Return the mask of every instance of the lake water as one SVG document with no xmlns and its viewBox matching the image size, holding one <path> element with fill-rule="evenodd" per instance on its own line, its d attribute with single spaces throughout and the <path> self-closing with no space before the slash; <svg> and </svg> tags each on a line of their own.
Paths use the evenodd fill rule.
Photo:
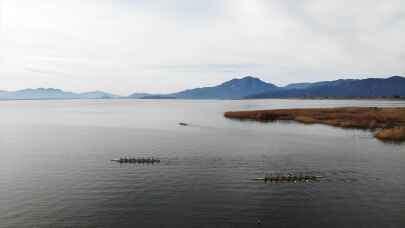
<svg viewBox="0 0 405 228">
<path fill-rule="evenodd" d="M 244 122 L 225 119 L 223 115 L 224 111 L 259 109 L 349 106 L 405 106 L 404 101 L 330 100 L 257 100 L 233 101 L 132 100 L 76 100 L 72 101 L 0 101 L 0 227 L 405 227 L 405 144 L 389 144 L 378 141 L 368 131 L 340 129 L 321 125 L 306 125 L 291 123 L 270 123 Z M 256 182 L 251 179 L 274 173 L 300 173 L 324 176 L 319 182 L 304 183 L 272 183 Z M 161 158 L 162 162 L 154 165 L 120 164 L 109 161 L 122 156 L 141 157 L 153 156 Z M 188 122 L 190 126 L 179 126 L 178 122 Z"/>
</svg>

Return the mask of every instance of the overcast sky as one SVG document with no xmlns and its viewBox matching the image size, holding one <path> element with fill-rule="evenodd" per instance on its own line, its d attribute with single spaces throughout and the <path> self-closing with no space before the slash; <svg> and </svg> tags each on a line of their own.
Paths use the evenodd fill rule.
<svg viewBox="0 0 405 228">
<path fill-rule="evenodd" d="M 295 82 L 330 80 L 341 78 L 383 77 L 393 75 L 405 75 L 405 0 L 338 0 L 334 1 L 322 0 L 223 0 L 36 0 L 0 0 L 1 31 L 0 36 L 0 90 L 13 90 L 30 87 L 53 87 L 74 91 L 104 90 L 124 95 L 134 92 L 171 92 L 187 88 L 213 85 L 232 78 L 252 75 L 279 85 Z"/>
</svg>

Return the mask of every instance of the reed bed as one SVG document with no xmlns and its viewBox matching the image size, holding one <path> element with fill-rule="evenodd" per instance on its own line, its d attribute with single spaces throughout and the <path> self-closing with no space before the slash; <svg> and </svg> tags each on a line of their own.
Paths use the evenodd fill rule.
<svg viewBox="0 0 405 228">
<path fill-rule="evenodd" d="M 241 111 L 227 112 L 223 115 L 227 118 L 243 120 L 252 120 L 264 122 L 279 121 L 294 121 L 306 124 L 324 124 L 337 127 L 345 128 L 366 129 L 374 131 L 376 138 L 386 141 L 405 141 L 405 108 L 390 108 L 368 107 L 344 107 L 340 108 L 319 108 L 297 109 L 258 110 L 254 111 Z"/>
</svg>

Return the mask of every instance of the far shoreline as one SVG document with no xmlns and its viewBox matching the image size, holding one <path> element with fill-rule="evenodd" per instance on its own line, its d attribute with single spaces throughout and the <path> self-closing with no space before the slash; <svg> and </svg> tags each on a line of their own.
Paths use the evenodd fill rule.
<svg viewBox="0 0 405 228">
<path fill-rule="evenodd" d="M 139 98 L 121 97 L 117 97 L 113 98 L 32 98 L 10 99 L 0 99 L 0 103 L 2 101 L 63 101 L 70 100 L 74 101 L 79 100 L 189 100 L 197 100 L 195 101 L 201 100 L 224 101 L 239 101 L 262 100 L 376 100 L 401 101 L 405 101 L 405 97 L 400 97 L 396 98 L 392 97 L 297 97 L 263 98 L 251 98 L 229 99 L 219 99 L 215 98 L 199 99 L 200 98 L 194 99 L 181 98 L 169 97 L 143 97 Z"/>
</svg>

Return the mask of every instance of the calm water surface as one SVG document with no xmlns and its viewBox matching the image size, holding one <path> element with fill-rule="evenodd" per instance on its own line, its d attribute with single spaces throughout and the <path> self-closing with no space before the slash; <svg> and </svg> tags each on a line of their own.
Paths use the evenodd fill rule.
<svg viewBox="0 0 405 228">
<path fill-rule="evenodd" d="M 405 106 L 405 102 L 392 101 L 316 100 L 258 100 L 238 101 L 102 100 L 88 101 L 12 101 L 0 102 L 0 227 L 405 227 L 405 144 L 387 144 L 374 139 L 368 131 L 340 129 L 321 125 L 304 125 L 292 123 L 273 123 L 269 124 L 228 120 L 223 117 L 223 112 L 231 110 L 351 106 Z M 326 177 L 319 182 L 274 184 L 251 181 L 266 174 L 288 172 L 321 175 Z M 153 165 L 117 164 L 109 161 L 120 156 L 155 156 L 161 158 L 162 163 Z M 179 126 L 178 122 L 191 123 L 188 127 Z"/>
</svg>

